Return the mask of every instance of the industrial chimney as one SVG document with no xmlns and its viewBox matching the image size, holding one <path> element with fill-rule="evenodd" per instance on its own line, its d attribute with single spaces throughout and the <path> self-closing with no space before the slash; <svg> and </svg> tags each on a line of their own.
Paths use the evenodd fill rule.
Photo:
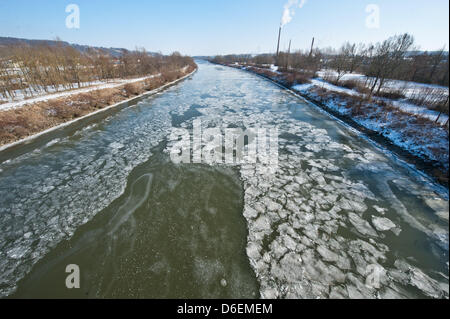
<svg viewBox="0 0 450 319">
<path fill-rule="evenodd" d="M 278 57 L 279 55 L 279 50 L 280 42 L 281 32 L 282 26 L 280 25 L 278 37 L 277 50 L 276 56 Z"/>
<path fill-rule="evenodd" d="M 313 53 L 314 43 L 315 39 L 313 36 L 312 40 L 310 52 L 309 56 L 311 57 Z"/>
</svg>

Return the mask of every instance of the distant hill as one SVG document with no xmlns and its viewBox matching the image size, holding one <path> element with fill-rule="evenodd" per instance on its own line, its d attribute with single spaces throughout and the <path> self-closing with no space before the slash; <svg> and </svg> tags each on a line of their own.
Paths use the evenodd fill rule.
<svg viewBox="0 0 450 319">
<path fill-rule="evenodd" d="M 411 51 L 407 52 L 406 56 L 411 56 L 420 55 L 426 52 L 431 55 L 436 55 L 442 53 L 439 51 L 428 51 L 414 50 L 416 51 Z M 445 52 L 442 52 L 444 57 L 448 56 L 449 54 L 449 52 L 447 51 L 443 51 Z"/>
<path fill-rule="evenodd" d="M 26 44 L 31 46 L 38 45 L 45 45 L 54 46 L 59 43 L 64 45 L 73 47 L 81 52 L 85 52 L 90 49 L 98 50 L 101 51 L 106 52 L 112 56 L 116 57 L 120 57 L 124 53 L 130 51 L 123 48 L 111 48 L 99 47 L 84 45 L 74 44 L 63 41 L 47 40 L 33 40 L 17 38 L 7 37 L 0 37 L 0 47 L 5 46 L 13 45 Z M 155 55 L 158 53 L 149 52 L 150 55 Z"/>
</svg>

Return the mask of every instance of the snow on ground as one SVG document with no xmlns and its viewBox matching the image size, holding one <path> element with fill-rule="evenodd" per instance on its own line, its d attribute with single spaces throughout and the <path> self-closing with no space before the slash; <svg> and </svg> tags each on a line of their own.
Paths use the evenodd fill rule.
<svg viewBox="0 0 450 319">
<path fill-rule="evenodd" d="M 321 79 L 312 79 L 311 82 L 314 85 L 330 91 L 341 93 L 343 93 L 354 96 L 361 96 L 363 95 L 355 90 L 354 90 L 343 87 L 337 86 L 327 82 Z"/>
<path fill-rule="evenodd" d="M 415 105 L 404 100 L 397 100 L 399 101 L 392 100 L 388 100 L 393 106 L 403 111 L 404 112 L 416 115 L 423 118 L 427 118 L 433 121 L 435 121 L 439 115 L 438 111 L 428 109 L 425 107 Z M 441 114 L 439 120 L 437 121 L 441 124 L 445 124 L 448 120 L 448 115 L 444 114 Z"/>
<path fill-rule="evenodd" d="M 311 83 L 307 83 L 305 84 L 299 84 L 292 87 L 292 89 L 293 89 L 299 92 L 307 91 L 313 87 L 315 85 Z"/>
<path fill-rule="evenodd" d="M 418 90 L 423 89 L 440 89 L 448 92 L 450 88 L 443 86 L 408 81 L 396 80 L 388 80 L 385 85 L 385 89 L 405 89 L 405 93 L 408 98 L 408 94 L 414 93 Z M 350 74 L 345 74 L 342 78 L 343 81 L 356 80 L 365 82 L 367 80 L 369 81 L 373 79 L 372 77 L 368 77 L 362 74 L 354 73 Z M 330 70 L 322 70 L 317 72 L 318 77 L 323 79 L 327 75 L 337 76 L 337 72 Z"/>
<path fill-rule="evenodd" d="M 279 73 L 278 72 L 278 66 L 276 66 L 273 64 L 271 64 L 270 67 L 271 71 Z"/>
<path fill-rule="evenodd" d="M 44 101 L 52 99 L 60 98 L 82 93 L 86 93 L 91 91 L 110 88 L 114 88 L 125 84 L 139 82 L 159 75 L 160 74 L 143 77 L 130 79 L 117 79 L 111 82 L 101 81 L 94 82 L 91 86 L 83 88 L 71 90 L 67 90 L 62 92 L 46 94 L 45 92 L 42 92 L 41 95 L 28 99 L 24 99 L 24 95 L 19 93 L 19 98 L 13 101 L 9 99 L 9 102 L 0 105 L 0 111 L 22 107 L 26 105 Z"/>
<path fill-rule="evenodd" d="M 374 101 L 383 101 L 389 103 L 393 106 L 404 112 L 416 115 L 420 117 L 429 119 L 435 121 L 440 113 L 434 110 L 430 110 L 424 106 L 420 106 L 410 103 L 406 99 L 396 100 L 384 98 L 374 97 Z M 313 85 L 329 91 L 340 93 L 349 94 L 347 95 L 362 97 L 363 94 L 353 89 L 337 86 L 325 81 L 321 78 L 311 79 L 311 84 L 305 84 L 293 86 L 293 89 L 302 92 L 310 90 Z M 410 94 L 416 94 L 411 92 L 417 92 L 418 87 L 429 85 L 424 84 L 409 82 L 410 88 Z M 349 74 L 343 77 L 343 80 L 347 80 L 353 77 L 356 78 L 364 77 L 363 75 L 355 74 Z M 448 119 L 448 115 L 442 113 L 438 122 L 443 125 Z M 392 81 L 394 86 L 396 82 L 405 82 L 403 81 Z M 323 71 L 319 72 L 319 77 L 323 75 Z M 444 89 L 448 92 L 448 88 L 438 87 Z M 386 87 L 389 88 L 389 83 Z"/>
<path fill-rule="evenodd" d="M 50 85 L 45 87 L 40 85 L 38 88 L 33 88 L 29 87 L 25 89 L 20 89 L 14 90 L 13 96 L 4 97 L 0 100 L 2 103 L 11 102 L 16 102 L 29 99 L 35 97 L 56 93 L 60 93 L 64 91 L 68 91 L 76 89 L 80 89 L 108 83 L 107 81 L 94 81 L 90 82 L 81 82 L 79 86 L 78 83 L 71 83 L 71 88 L 67 88 L 66 86 L 62 85 L 58 85 L 56 88 Z M 108 82 L 115 82 L 112 80 Z"/>
</svg>

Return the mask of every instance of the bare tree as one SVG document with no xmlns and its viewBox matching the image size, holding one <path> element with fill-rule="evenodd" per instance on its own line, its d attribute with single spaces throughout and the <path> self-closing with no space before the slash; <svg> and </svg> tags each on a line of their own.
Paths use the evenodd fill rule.
<svg viewBox="0 0 450 319">
<path fill-rule="evenodd" d="M 429 76 L 429 80 L 431 84 L 433 81 L 434 76 L 437 70 L 443 59 L 445 51 L 445 48 L 443 48 L 436 52 L 436 53 L 431 55 L 431 68 Z"/>
<path fill-rule="evenodd" d="M 401 35 L 392 37 L 376 45 L 374 55 L 370 60 L 369 70 L 368 75 L 374 77 L 370 91 L 370 98 L 377 88 L 376 94 L 379 94 L 387 79 L 391 78 L 394 75 L 400 64 L 404 59 L 407 52 L 413 44 L 414 40 L 412 36 L 408 34 Z"/>
<path fill-rule="evenodd" d="M 15 99 L 17 90 L 21 90 L 25 97 L 29 97 L 39 92 L 47 92 L 78 88 L 97 80 L 106 80 L 118 77 L 129 77 L 144 76 L 161 72 L 168 72 L 177 71 L 186 66 L 191 66 L 195 64 L 191 58 L 175 53 L 170 56 L 152 55 L 141 48 L 131 52 L 126 50 L 119 58 L 112 57 L 109 53 L 102 50 L 92 48 L 82 52 L 58 40 L 56 44 L 23 45 L 25 44 L 11 46 L 1 49 L 0 68 L 0 93 L 3 97 Z"/>
</svg>

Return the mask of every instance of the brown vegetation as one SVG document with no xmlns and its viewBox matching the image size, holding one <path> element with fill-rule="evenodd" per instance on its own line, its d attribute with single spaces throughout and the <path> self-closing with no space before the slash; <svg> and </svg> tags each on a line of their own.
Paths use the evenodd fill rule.
<svg viewBox="0 0 450 319">
<path fill-rule="evenodd" d="M 152 74 L 169 73 L 189 65 L 193 67 L 194 63 L 190 57 L 185 57 L 177 53 L 168 56 L 149 54 L 143 49 L 134 51 L 125 51 L 118 57 L 111 56 L 108 52 L 99 50 L 90 49 L 85 52 L 82 52 L 59 41 L 57 45 L 14 45 L 0 48 L 0 98 L 13 100 L 21 93 L 26 99 L 38 94 L 68 90 L 90 85 L 96 81 L 107 81 L 118 78 L 144 77 Z"/>
<path fill-rule="evenodd" d="M 0 111 L 0 145 L 7 144 L 37 133 L 57 125 L 83 116 L 95 111 L 117 103 L 124 100 L 158 88 L 165 84 L 173 81 L 195 70 L 194 65 L 190 65 L 186 68 L 181 68 L 177 71 L 173 70 L 162 71 L 161 75 L 141 81 L 120 86 L 120 87 L 96 90 L 86 93 L 77 94 L 66 97 L 31 104 L 20 108 L 3 111 Z"/>
<path fill-rule="evenodd" d="M 307 74 L 300 72 L 290 72 L 284 75 L 284 84 L 290 87 L 299 84 L 303 84 L 310 83 L 311 76 Z"/>
</svg>

